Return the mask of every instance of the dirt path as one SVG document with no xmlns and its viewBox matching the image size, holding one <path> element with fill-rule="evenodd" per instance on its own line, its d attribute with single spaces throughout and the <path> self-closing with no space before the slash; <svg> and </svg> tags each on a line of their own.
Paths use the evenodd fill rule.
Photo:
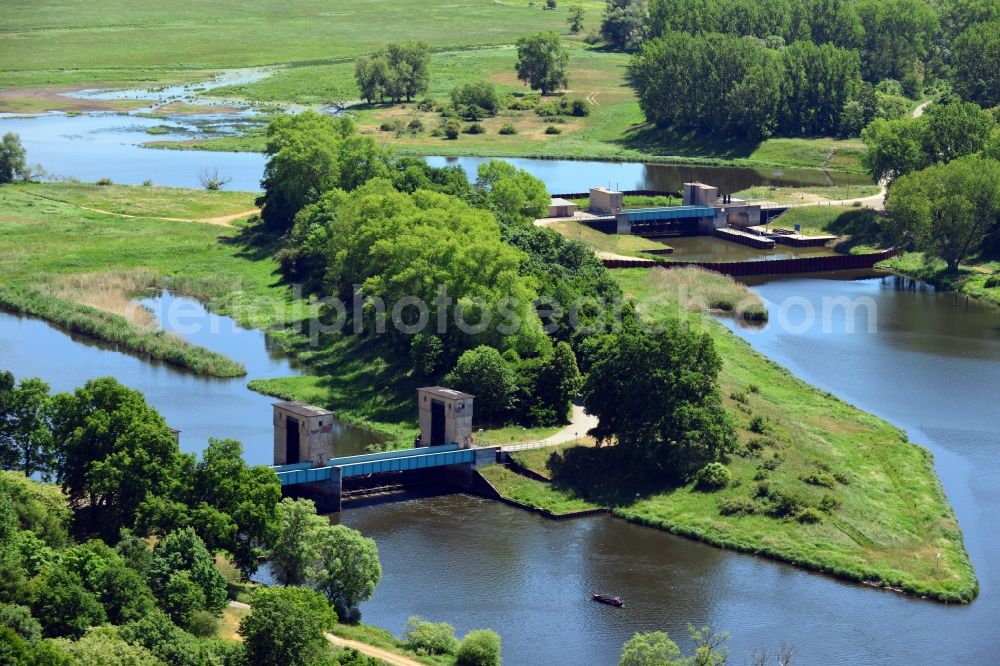
<svg viewBox="0 0 1000 666">
<path fill-rule="evenodd" d="M 260 213 L 260 208 L 255 208 L 236 213 L 220 216 L 201 218 L 181 218 L 152 215 L 138 215 L 121 213 L 75 204 L 35 193 L 18 190 L 23 194 L 70 207 L 126 219 L 152 219 L 179 222 L 191 222 L 224 226 L 230 226 L 232 222 L 255 215 Z"/>
<path fill-rule="evenodd" d="M 546 438 L 533 442 L 514 444 L 506 446 L 501 446 L 501 449 L 513 451 L 548 447 L 574 441 L 587 436 L 587 432 L 598 424 L 598 418 L 586 413 L 582 405 L 574 404 L 572 408 L 572 413 L 570 423 L 562 429 Z"/>
<path fill-rule="evenodd" d="M 366 655 L 379 659 L 392 666 L 424 666 L 423 664 L 408 657 L 362 642 L 342 638 L 326 632 L 325 637 L 333 644 L 339 647 L 350 647 Z M 245 603 L 233 600 L 228 603 L 231 607 L 250 610 L 251 606 Z"/>
</svg>

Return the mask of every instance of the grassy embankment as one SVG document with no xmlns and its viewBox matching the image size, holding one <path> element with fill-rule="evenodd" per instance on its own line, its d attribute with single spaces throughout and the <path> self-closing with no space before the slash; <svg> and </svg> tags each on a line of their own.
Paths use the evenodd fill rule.
<svg viewBox="0 0 1000 666">
<path fill-rule="evenodd" d="M 504 91 L 524 91 L 513 72 L 516 38 L 542 30 L 554 30 L 564 35 L 571 54 L 569 95 L 594 102 L 592 115 L 553 123 L 529 111 L 483 121 L 488 132 L 448 141 L 422 134 L 378 132 L 381 123 L 421 117 L 429 130 L 439 120 L 433 112 L 417 112 L 414 105 L 357 107 L 360 125 L 402 153 L 650 160 L 832 169 L 860 172 L 858 142 L 823 139 L 772 139 L 759 144 L 668 133 L 645 125 L 633 92 L 626 84 L 627 55 L 584 45 L 582 35 L 598 26 L 604 3 L 591 1 L 581 3 L 587 10 L 584 33 L 570 37 L 566 23 L 568 4 L 546 12 L 541 2 L 462 0 L 444 6 L 409 0 L 373 6 L 363 0 L 345 0 L 334 11 L 320 0 L 294 0 L 278 15 L 265 0 L 250 0 L 235 14 L 226 6 L 208 6 L 188 0 L 166 4 L 140 0 L 129 5 L 129 22 L 122 24 L 115 8 L 79 0 L 65 0 L 58 13 L 34 11 L 28 6 L 6 8 L 0 47 L 6 55 L 0 69 L 0 111 L 33 112 L 51 109 L 127 108 L 136 104 L 70 100 L 57 93 L 84 87 L 148 87 L 207 78 L 223 69 L 263 66 L 278 68 L 274 75 L 262 81 L 218 90 L 211 94 L 272 106 L 292 104 L 322 105 L 337 101 L 356 101 L 359 96 L 353 80 L 353 59 L 394 40 L 423 39 L 434 48 L 430 96 L 442 101 L 456 84 L 474 80 L 492 80 Z M 201 148 L 260 149 L 260 132 L 244 138 L 228 138 L 196 145 Z M 496 132 L 506 122 L 518 127 L 518 135 L 504 136 Z M 543 134 L 552 123 L 564 131 L 559 135 Z"/>
<path fill-rule="evenodd" d="M 169 278 L 170 290 L 202 299 L 212 311 L 236 318 L 242 325 L 268 331 L 272 338 L 313 368 L 317 374 L 250 384 L 272 395 L 302 399 L 332 408 L 342 421 L 366 426 L 399 440 L 411 440 L 416 429 L 412 402 L 418 380 L 401 373 L 392 347 L 345 334 L 314 348 L 308 339 L 309 321 L 316 308 L 315 303 L 292 300 L 292 288 L 279 277 L 269 238 L 258 236 L 252 227 L 218 225 L 151 218 L 129 218 L 99 213 L 21 192 L 21 186 L 2 186 L 0 194 L 0 301 L 6 309 L 17 309 L 21 303 L 25 312 L 135 350 L 212 374 L 237 376 L 231 361 L 169 335 L 145 330 L 123 314 L 97 309 L 132 299 L 129 291 L 137 281 L 142 289 L 162 287 Z M 218 192 L 163 189 L 185 203 L 171 210 L 168 196 L 161 202 L 168 217 L 203 212 L 221 212 L 208 203 Z M 33 193 L 69 199 L 74 191 L 95 208 L 115 207 L 113 201 L 100 199 L 100 191 L 83 196 L 77 186 L 32 185 Z M 156 188 L 128 187 L 147 210 L 156 208 Z M 237 198 L 234 213 L 247 204 Z M 95 308 L 83 302 L 90 299 L 98 301 Z M 170 346 L 159 350 L 153 342 Z"/>
<path fill-rule="evenodd" d="M 713 493 L 699 492 L 692 486 L 647 491 L 638 500 L 634 496 L 636 485 L 621 477 L 600 485 L 596 480 L 561 479 L 551 486 L 522 478 L 521 485 L 537 485 L 538 490 L 519 490 L 522 497 L 530 495 L 541 503 L 554 492 L 562 501 L 581 498 L 612 509 L 617 516 L 727 548 L 761 554 L 840 577 L 952 602 L 968 602 L 977 594 L 978 584 L 964 548 L 960 530 L 934 472 L 930 454 L 891 425 L 805 383 L 753 350 L 747 343 L 717 323 L 698 315 L 688 315 L 691 325 L 704 327 L 711 335 L 724 362 L 719 381 L 727 408 L 738 427 L 741 451 L 727 462 L 733 480 L 729 487 Z M 679 315 L 679 304 L 664 299 L 642 269 L 613 272 L 628 295 L 636 299 L 641 313 L 652 320 Z M 548 460 L 542 451 L 516 455 L 520 464 L 545 473 Z M 806 506 L 822 519 L 817 523 L 801 522 L 794 517 Z M 600 449 L 564 451 L 563 456 L 589 455 L 596 462 Z M 788 515 L 777 518 L 774 508 L 787 501 Z"/>
</svg>

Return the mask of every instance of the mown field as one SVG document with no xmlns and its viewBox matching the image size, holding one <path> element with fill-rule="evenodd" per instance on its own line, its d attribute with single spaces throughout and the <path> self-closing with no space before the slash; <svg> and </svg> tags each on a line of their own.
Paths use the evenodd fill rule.
<svg viewBox="0 0 1000 666">
<path fill-rule="evenodd" d="M 742 450 L 726 462 L 733 480 L 723 491 L 703 492 L 690 485 L 634 498 L 634 489 L 569 482 L 552 486 L 520 477 L 515 494 L 541 505 L 555 492 L 559 502 L 588 501 L 612 508 L 619 517 L 733 549 L 763 554 L 841 577 L 949 601 L 970 601 L 979 588 L 962 542 L 960 530 L 936 477 L 929 452 L 907 440 L 905 434 L 885 422 L 807 384 L 753 350 L 745 341 L 702 315 L 687 314 L 689 324 L 709 331 L 724 362 L 719 383 L 728 409 L 737 426 Z M 636 299 L 641 314 L 653 320 L 679 315 L 679 307 L 653 287 L 640 268 L 612 273 L 628 295 Z M 763 508 L 776 497 L 794 499 L 800 506 L 813 507 L 820 522 L 801 522 L 792 516 L 772 517 Z M 539 450 L 530 455 L 514 454 L 519 463 L 548 475 L 548 458 Z"/>
<path fill-rule="evenodd" d="M 212 95 L 263 104 L 325 105 L 334 102 L 357 102 L 359 95 L 353 77 L 353 58 L 376 50 L 387 42 L 421 38 L 433 47 L 429 96 L 442 101 L 456 84 L 487 79 L 506 92 L 527 91 L 514 75 L 515 40 L 543 29 L 560 32 L 570 53 L 570 88 L 564 94 L 589 100 L 594 108 L 587 118 L 543 119 L 532 111 L 510 112 L 482 122 L 486 133 L 450 140 L 429 136 L 440 117 L 433 112 L 418 111 L 414 104 L 351 108 L 363 132 L 375 135 L 402 154 L 559 157 L 622 160 L 646 160 L 818 168 L 860 172 L 861 145 L 856 140 L 810 139 L 773 139 L 760 143 L 690 134 L 680 136 L 647 126 L 627 80 L 628 55 L 585 44 L 582 37 L 598 27 L 604 2 L 560 3 L 556 10 L 544 10 L 544 3 L 525 0 L 453 0 L 445 4 L 405 0 L 379 4 L 350 0 L 331 5 L 320 0 L 297 0 L 277 6 L 262 0 L 207 5 L 186 0 L 165 4 L 144 0 L 128 3 L 86 3 L 81 0 L 44 0 L 41 5 L 5 7 L 0 36 L 0 111 L 37 112 L 52 109 L 76 111 L 131 108 L 137 104 L 73 100 L 60 94 L 68 90 L 89 87 L 150 87 L 203 80 L 226 68 L 273 67 L 273 75 L 255 83 L 218 89 Z M 260 132 L 247 137 L 188 142 L 153 143 L 159 147 L 228 150 L 261 150 L 263 143 Z M 566 22 L 570 4 L 580 4 L 586 11 L 583 33 L 570 36 Z M 427 130 L 416 134 L 379 131 L 382 124 L 419 119 Z M 498 135 L 503 124 L 513 124 L 518 134 Z M 561 134 L 544 133 L 553 124 Z"/>
</svg>

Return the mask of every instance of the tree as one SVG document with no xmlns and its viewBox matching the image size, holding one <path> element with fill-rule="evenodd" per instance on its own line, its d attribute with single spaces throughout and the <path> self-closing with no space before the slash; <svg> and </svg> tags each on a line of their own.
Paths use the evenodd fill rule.
<svg viewBox="0 0 1000 666">
<path fill-rule="evenodd" d="M 462 116 L 472 120 L 477 120 L 485 116 L 494 116 L 500 108 L 500 99 L 494 84 L 484 81 L 467 83 L 453 88 L 451 92 L 451 98 L 453 106 Z"/>
<path fill-rule="evenodd" d="M 281 499 L 280 483 L 272 469 L 262 466 L 249 467 L 244 460 L 242 447 L 239 441 L 210 439 L 200 461 L 195 467 L 192 487 L 185 490 L 187 504 L 192 508 L 192 523 L 210 551 L 223 550 L 229 553 L 245 580 L 257 570 L 259 559 L 275 538 L 278 504 Z"/>
<path fill-rule="evenodd" d="M 678 645 L 664 632 L 654 631 L 655 632 L 637 633 L 623 645 L 619 666 L 679 666 L 685 663 Z"/>
<path fill-rule="evenodd" d="M 456 664 L 463 666 L 501 666 L 501 647 L 500 636 L 494 631 L 487 629 L 469 631 L 463 639 L 457 653 Z"/>
<path fill-rule="evenodd" d="M 558 33 L 548 31 L 517 39 L 517 61 L 515 67 L 518 79 L 528 84 L 532 90 L 539 90 L 544 94 L 548 94 L 558 89 L 569 85 L 569 79 L 566 69 L 569 59 L 569 54 L 562 45 Z"/>
<path fill-rule="evenodd" d="M 527 171 L 518 169 L 505 160 L 492 160 L 479 165 L 477 172 L 478 177 L 475 186 L 475 191 L 483 197 L 482 205 L 495 213 L 499 219 L 505 222 L 531 222 L 547 214 L 550 198 L 544 183 Z"/>
<path fill-rule="evenodd" d="M 273 575 L 282 585 L 303 585 L 309 580 L 310 569 L 319 557 L 322 545 L 322 528 L 330 524 L 326 519 L 316 514 L 315 504 L 311 500 L 284 498 L 277 508 L 277 534 L 270 551 L 269 561 Z"/>
<path fill-rule="evenodd" d="M 458 390 L 474 393 L 476 397 L 476 407 L 485 417 L 486 422 L 493 423 L 502 418 L 512 406 L 512 400 L 516 387 L 516 379 L 513 371 L 498 351 L 494 347 L 480 346 L 462 353 L 454 369 L 443 379 L 445 384 Z"/>
<path fill-rule="evenodd" d="M 861 136 L 867 148 L 862 162 L 876 181 L 890 180 L 925 167 L 930 161 L 924 149 L 923 135 L 925 121 L 921 119 L 906 119 L 892 120 L 876 119 L 863 130 Z"/>
<path fill-rule="evenodd" d="M 0 603 L 0 626 L 11 628 L 23 639 L 29 643 L 33 643 L 42 637 L 42 625 L 31 615 L 31 610 L 25 606 L 14 604 Z"/>
<path fill-rule="evenodd" d="M 231 182 L 233 178 L 220 175 L 218 169 L 214 169 L 210 171 L 206 168 L 199 173 L 199 181 L 204 188 L 211 191 L 217 191 L 223 189 L 225 185 Z"/>
<path fill-rule="evenodd" d="M 583 8 L 579 5 L 574 5 L 569 7 L 569 12 L 567 20 L 571 34 L 577 34 L 582 31 L 585 12 Z"/>
<path fill-rule="evenodd" d="M 395 103 L 400 102 L 405 96 L 406 102 L 427 91 L 429 84 L 430 49 L 427 43 L 419 42 L 390 43 L 384 48 L 368 56 L 359 57 L 355 62 L 355 80 L 364 98 L 371 104 L 376 100 L 384 101 L 387 96 Z"/>
<path fill-rule="evenodd" d="M 318 566 L 313 575 L 316 587 L 326 596 L 341 618 L 355 618 L 359 604 L 370 599 L 381 577 L 382 572 L 376 543 L 359 532 L 343 525 L 323 527 L 320 539 Z"/>
<path fill-rule="evenodd" d="M 191 609 L 204 609 L 219 614 L 227 604 L 227 588 L 225 579 L 215 566 L 214 559 L 192 528 L 183 528 L 167 534 L 156 546 L 152 555 L 148 577 L 150 587 L 162 604 L 172 605 L 177 609 L 187 608 L 193 596 L 200 602 Z"/>
<path fill-rule="evenodd" d="M 921 0 L 858 0 L 853 4 L 862 25 L 864 37 L 861 47 L 862 70 L 866 81 L 877 82 L 886 79 L 902 80 L 907 74 L 912 74 L 916 62 L 926 59 L 938 30 L 938 17 L 930 4 Z"/>
<path fill-rule="evenodd" d="M 47 570 L 34 584 L 31 605 L 34 616 L 42 622 L 44 635 L 48 637 L 65 636 L 75 638 L 82 636 L 87 628 L 105 623 L 107 618 L 103 607 L 95 596 L 85 588 L 79 576 L 63 567 L 56 565 Z"/>
<path fill-rule="evenodd" d="M 121 528 L 133 526 L 140 505 L 150 496 L 166 495 L 178 476 L 182 459 L 175 440 L 160 415 L 148 405 L 140 392 L 124 387 L 113 378 L 107 377 L 89 381 L 73 393 L 55 396 L 52 420 L 55 440 L 61 444 L 58 476 L 73 506 L 86 508 L 87 514 L 107 539 L 117 538 Z"/>
<path fill-rule="evenodd" d="M 993 114 L 970 102 L 950 101 L 931 105 L 924 117 L 926 121 L 923 127 L 925 131 L 923 137 L 924 149 L 932 163 L 948 162 L 958 157 L 978 152 L 985 144 L 997 123 Z"/>
<path fill-rule="evenodd" d="M 548 418 L 536 419 L 536 422 L 552 425 L 567 423 L 571 413 L 572 401 L 578 394 L 582 386 L 582 380 L 578 367 L 575 354 L 569 344 L 561 341 L 555 347 L 553 353 L 542 366 L 535 388 L 536 410 L 551 414 Z"/>
<path fill-rule="evenodd" d="M 641 45 L 645 37 L 649 18 L 649 5 L 647 0 L 606 0 L 606 6 L 600 29 L 602 37 L 612 46 L 617 49 L 629 51 L 637 50 Z"/>
<path fill-rule="evenodd" d="M 373 104 L 376 100 L 383 101 L 386 93 L 386 85 L 388 77 L 388 65 L 383 54 L 378 54 L 370 56 L 361 56 L 355 60 L 355 79 L 362 96 L 369 104 Z"/>
<path fill-rule="evenodd" d="M 4 135 L 0 144 L 0 184 L 29 180 L 31 173 L 26 162 L 26 152 L 21 144 L 19 134 L 9 132 Z"/>
<path fill-rule="evenodd" d="M 162 662 L 142 646 L 131 644 L 124 640 L 116 627 L 96 627 L 87 631 L 86 635 L 76 641 L 58 640 L 56 646 L 72 657 L 74 663 L 80 666 L 159 666 Z"/>
<path fill-rule="evenodd" d="M 960 262 L 979 249 L 991 226 L 1000 214 L 1000 161 L 976 156 L 967 156 L 901 177 L 894 182 L 887 195 L 886 208 L 899 234 L 909 234 L 914 238 L 917 248 L 928 255 L 946 261 L 948 273 L 957 273 Z"/>
<path fill-rule="evenodd" d="M 296 587 L 261 587 L 254 592 L 251 602 L 251 612 L 240 621 L 239 632 L 244 638 L 248 663 L 264 666 L 306 666 L 313 663 L 313 659 L 327 644 L 324 634 L 334 626 L 337 620 L 336 614 L 329 607 L 323 596 L 309 589 Z"/>
<path fill-rule="evenodd" d="M 623 327 L 620 332 L 604 336 L 597 344 L 583 392 L 586 411 L 599 419 L 599 424 L 589 432 L 600 441 L 616 440 L 623 455 L 632 455 L 633 463 L 653 474 L 659 472 L 675 479 L 683 479 L 709 462 L 717 460 L 735 447 L 735 433 L 721 402 L 717 382 L 721 361 L 708 334 L 694 332 L 676 322 L 670 322 L 660 330 L 644 331 L 633 325 Z"/>
<path fill-rule="evenodd" d="M 48 478 L 54 471 L 55 453 L 50 421 L 51 402 L 48 384 L 36 378 L 24 379 L 15 387 L 11 373 L 0 373 L 0 465 L 4 469 L 18 469 L 28 476 L 39 473 Z"/>
</svg>

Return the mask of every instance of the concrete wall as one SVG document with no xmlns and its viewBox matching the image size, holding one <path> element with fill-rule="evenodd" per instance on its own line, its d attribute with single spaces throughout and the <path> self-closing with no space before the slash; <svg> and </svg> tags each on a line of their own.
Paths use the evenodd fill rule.
<svg viewBox="0 0 1000 666">
<path fill-rule="evenodd" d="M 718 188 L 700 183 L 683 183 L 683 205 L 696 205 L 715 206 L 718 195 Z"/>
<path fill-rule="evenodd" d="M 623 193 L 619 191 L 612 191 L 605 188 L 591 188 L 590 193 L 590 210 L 597 213 L 604 214 L 614 214 L 624 208 Z"/>
</svg>

